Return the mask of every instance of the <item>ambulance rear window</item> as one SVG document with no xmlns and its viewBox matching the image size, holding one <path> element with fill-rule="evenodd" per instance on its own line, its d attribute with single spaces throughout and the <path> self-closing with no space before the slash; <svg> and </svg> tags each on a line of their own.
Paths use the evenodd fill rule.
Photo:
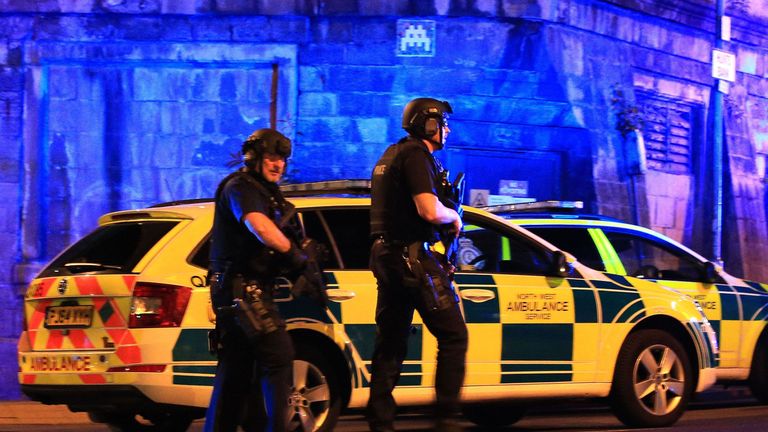
<svg viewBox="0 0 768 432">
<path fill-rule="evenodd" d="M 100 227 L 86 236 L 70 247 L 46 267 L 39 277 L 46 277 L 85 273 L 131 273 L 136 265 L 152 247 L 178 223 L 174 221 L 144 221 L 113 224 Z"/>
</svg>

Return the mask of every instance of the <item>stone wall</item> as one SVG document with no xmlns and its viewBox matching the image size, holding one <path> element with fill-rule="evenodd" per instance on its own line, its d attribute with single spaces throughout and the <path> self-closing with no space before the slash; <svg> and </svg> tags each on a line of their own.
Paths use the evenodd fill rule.
<svg viewBox="0 0 768 432">
<path fill-rule="evenodd" d="M 243 138 L 254 129 L 274 124 L 296 141 L 289 176 L 292 181 L 367 177 L 380 151 L 401 136 L 400 111 L 409 98 L 428 95 L 449 100 L 454 107 L 449 148 L 441 156 L 453 171 L 468 171 L 469 187 L 498 191 L 500 179 L 526 183 L 528 195 L 540 199 L 584 200 L 588 209 L 656 228 L 710 256 L 711 152 L 707 127 L 712 85 L 709 62 L 714 26 L 714 7 L 709 1 L 589 0 L 40 0 L 0 0 L 0 190 L 6 198 L 1 205 L 0 241 L 7 245 L 0 253 L 0 311 L 11 318 L 0 325 L 0 397 L 16 397 L 15 339 L 21 329 L 21 300 L 18 294 L 43 263 L 90 229 L 103 212 L 143 206 L 160 201 L 209 196 Z M 731 91 L 727 121 L 728 171 L 726 268 L 736 274 L 768 281 L 768 272 L 758 260 L 766 251 L 764 164 L 768 150 L 765 12 L 757 0 L 729 2 L 727 12 L 733 16 L 733 42 L 726 47 L 737 54 L 739 73 Z M 436 45 L 433 56 L 397 56 L 403 19 L 433 21 Z M 644 140 L 638 144 L 637 135 L 617 128 L 617 116 L 636 109 Z"/>
</svg>

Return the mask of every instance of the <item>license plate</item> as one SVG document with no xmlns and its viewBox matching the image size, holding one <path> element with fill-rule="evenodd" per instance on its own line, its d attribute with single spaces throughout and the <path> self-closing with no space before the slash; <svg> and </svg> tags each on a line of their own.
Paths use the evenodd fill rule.
<svg viewBox="0 0 768 432">
<path fill-rule="evenodd" d="M 91 326 L 93 314 L 93 305 L 87 305 L 81 306 L 50 306 L 46 308 L 45 328 L 84 328 Z"/>
</svg>

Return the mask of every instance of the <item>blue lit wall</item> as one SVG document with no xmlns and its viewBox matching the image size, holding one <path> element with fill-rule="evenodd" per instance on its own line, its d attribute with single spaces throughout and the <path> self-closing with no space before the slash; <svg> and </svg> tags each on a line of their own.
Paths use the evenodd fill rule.
<svg viewBox="0 0 768 432">
<path fill-rule="evenodd" d="M 17 398 L 15 340 L 21 329 L 21 297 L 24 285 L 46 261 L 95 226 L 98 216 L 108 211 L 145 206 L 160 201 L 211 196 L 230 156 L 252 130 L 274 124 L 297 143 L 289 178 L 293 181 L 368 177 L 373 163 L 386 146 L 401 137 L 400 112 L 410 97 L 431 96 L 449 100 L 454 108 L 449 146 L 440 156 L 454 172 L 467 171 L 469 187 L 499 193 L 500 180 L 513 181 L 524 189 L 519 194 L 540 199 L 584 200 L 588 209 L 656 228 L 707 254 L 710 195 L 708 123 L 711 83 L 709 64 L 713 23 L 712 5 L 708 1 L 676 2 L 489 0 L 334 0 L 297 2 L 260 0 L 49 0 L 45 1 L 7 0 L 0 4 L 0 192 L 3 196 L 0 261 L 0 312 L 11 318 L 0 322 L 0 397 Z M 768 123 L 764 11 L 747 0 L 726 11 L 734 16 L 732 51 L 738 52 L 738 77 L 727 100 L 729 186 L 726 261 L 731 272 L 768 281 L 768 272 L 756 258 L 768 252 L 765 238 L 764 155 L 768 154 Z M 643 131 L 647 170 L 638 170 L 638 142 L 616 121 L 635 109 L 643 121 L 632 124 Z M 748 244 L 758 254 L 741 254 Z"/>
</svg>

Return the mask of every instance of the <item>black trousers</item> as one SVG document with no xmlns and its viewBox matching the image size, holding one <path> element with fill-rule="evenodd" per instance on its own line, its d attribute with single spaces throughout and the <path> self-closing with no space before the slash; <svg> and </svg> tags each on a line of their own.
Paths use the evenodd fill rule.
<svg viewBox="0 0 768 432">
<path fill-rule="evenodd" d="M 372 431 L 392 431 L 396 410 L 396 405 L 392 392 L 399 378 L 402 364 L 406 355 L 407 346 L 414 310 L 418 310 L 427 329 L 436 337 L 438 348 L 435 382 L 436 402 L 436 416 L 439 424 L 441 419 L 456 416 L 460 410 L 459 401 L 460 390 L 464 379 L 468 334 L 458 303 L 452 307 L 439 311 L 428 310 L 422 296 L 416 289 L 407 287 L 403 279 L 411 274 L 403 258 L 403 248 L 390 246 L 377 240 L 372 247 L 370 264 L 378 284 L 378 293 L 376 311 L 377 334 L 373 356 L 370 395 L 367 408 L 368 421 Z"/>
<path fill-rule="evenodd" d="M 250 339 L 233 323 L 226 320 L 221 325 L 223 335 L 211 400 L 206 414 L 205 431 L 235 431 L 239 425 L 246 431 L 286 432 L 289 412 L 288 403 L 292 381 L 292 362 L 295 355 L 291 339 L 278 315 L 275 316 L 281 324 L 276 331 Z M 276 308 L 271 304 L 272 313 L 277 314 Z"/>
</svg>

